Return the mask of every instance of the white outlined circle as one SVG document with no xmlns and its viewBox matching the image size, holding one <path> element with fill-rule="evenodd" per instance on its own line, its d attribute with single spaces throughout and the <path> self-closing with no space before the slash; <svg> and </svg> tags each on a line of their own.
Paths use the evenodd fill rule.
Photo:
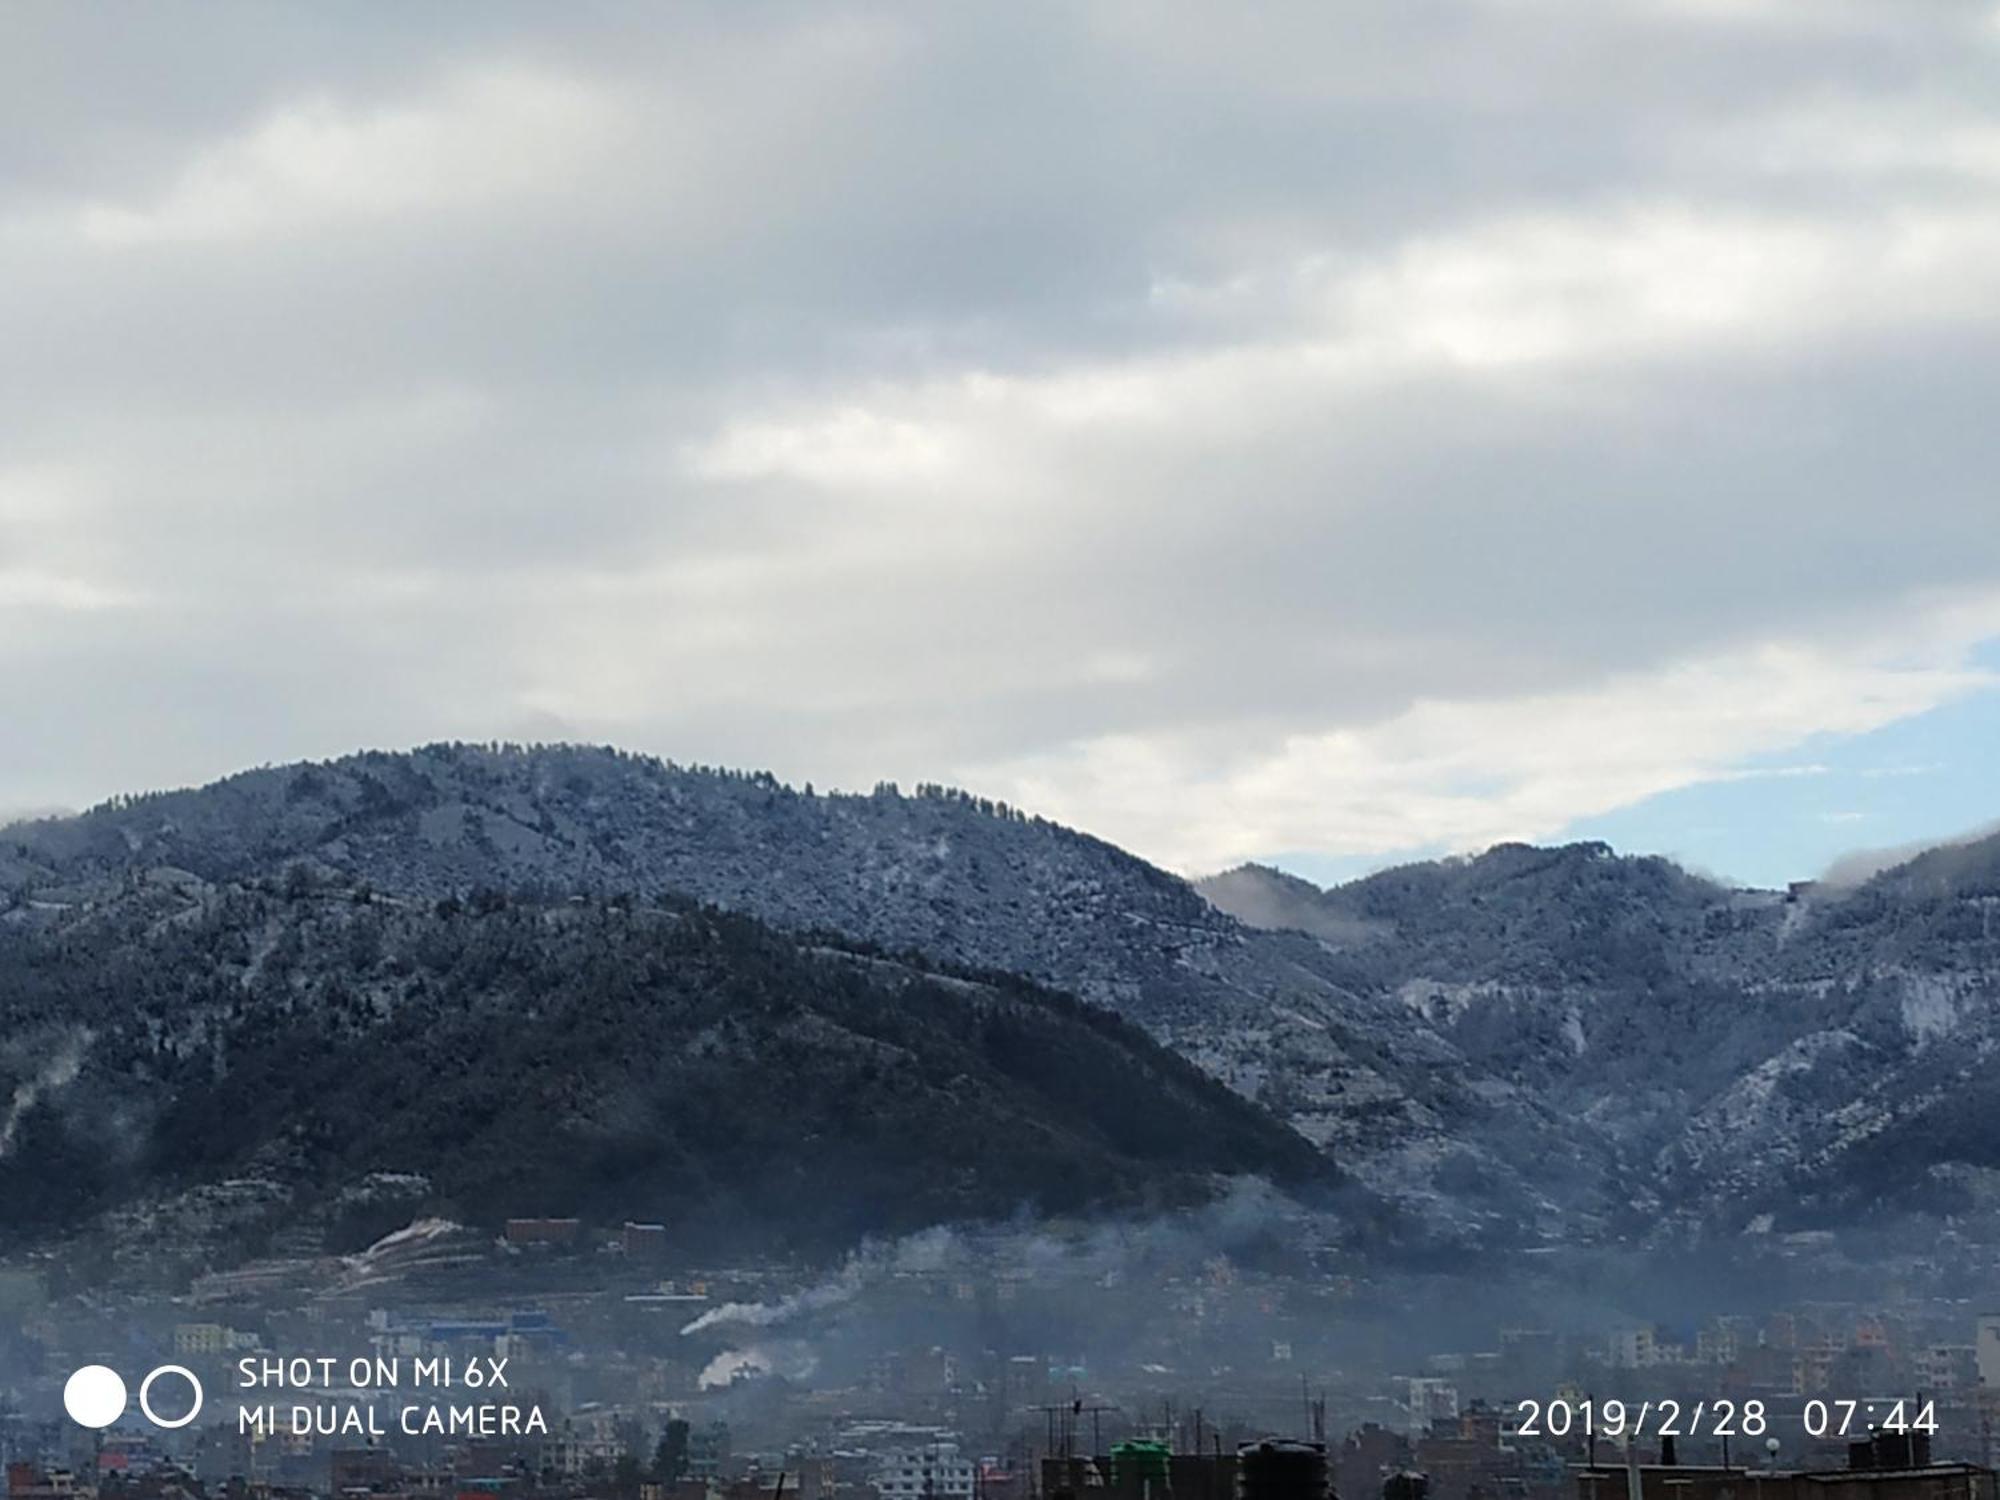
<svg viewBox="0 0 2000 1500">
<path fill-rule="evenodd" d="M 108 1427 L 123 1415 L 127 1401 L 127 1390 L 121 1375 L 106 1366 L 93 1364 L 77 1368 L 67 1380 L 63 1394 L 64 1407 L 69 1416 L 81 1426 L 96 1429 Z"/>
<path fill-rule="evenodd" d="M 176 1429 L 190 1424 L 201 1411 L 205 1393 L 199 1380 L 192 1371 L 182 1365 L 168 1364 L 155 1368 L 142 1380 L 138 1397 L 140 1409 L 147 1419 L 157 1427 L 164 1429 Z M 154 1381 L 164 1374 L 178 1374 L 188 1382 L 192 1389 L 194 1397 L 192 1405 L 184 1415 L 170 1420 L 158 1416 L 149 1405 L 149 1393 Z"/>
</svg>

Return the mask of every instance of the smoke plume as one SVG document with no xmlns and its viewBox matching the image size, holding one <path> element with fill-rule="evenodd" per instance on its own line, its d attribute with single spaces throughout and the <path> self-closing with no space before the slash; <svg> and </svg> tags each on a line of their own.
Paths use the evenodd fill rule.
<svg viewBox="0 0 2000 1500">
<path fill-rule="evenodd" d="M 15 1088 L 3 1119 L 0 1119 L 0 1161 L 12 1155 L 21 1119 L 49 1092 L 64 1087 L 77 1077 L 90 1040 L 87 1033 L 79 1031 L 68 1034 L 58 1045 L 53 1055 L 28 1079 Z"/>
</svg>

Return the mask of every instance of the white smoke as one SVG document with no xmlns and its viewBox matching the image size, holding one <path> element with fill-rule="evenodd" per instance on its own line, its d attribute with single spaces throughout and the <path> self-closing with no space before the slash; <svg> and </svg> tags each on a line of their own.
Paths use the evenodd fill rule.
<svg viewBox="0 0 2000 1500">
<path fill-rule="evenodd" d="M 733 1302 L 708 1310 L 681 1329 L 684 1336 L 718 1327 L 732 1325 L 759 1328 L 771 1327 L 807 1313 L 827 1309 L 851 1300 L 862 1288 L 864 1280 L 851 1261 L 835 1278 L 769 1303 L 749 1303 Z"/>
<path fill-rule="evenodd" d="M 1198 1208 L 1140 1219 L 1108 1221 L 1058 1234 L 1027 1222 L 1013 1229 L 991 1227 L 970 1233 L 941 1224 L 891 1241 L 870 1241 L 851 1253 L 836 1272 L 816 1284 L 768 1303 L 731 1302 L 708 1310 L 680 1329 L 683 1336 L 729 1327 L 768 1329 L 849 1303 L 875 1285 L 899 1274 L 936 1273 L 955 1266 L 971 1269 L 995 1260 L 1022 1267 L 1079 1268 L 1110 1283 L 1141 1262 L 1178 1261 L 1186 1265 L 1203 1261 L 1221 1249 L 1282 1223 L 1294 1231 L 1307 1212 L 1260 1178 L 1238 1178 L 1219 1197 Z"/>
<path fill-rule="evenodd" d="M 1821 886 L 1843 889 L 1859 886 L 1875 876 L 1932 851 L 1951 849 L 1977 843 L 2000 833 L 2000 822 L 1987 822 L 1965 832 L 1948 838 L 1914 842 L 1893 846 L 1849 851 L 1833 861 L 1819 877 Z"/>
<path fill-rule="evenodd" d="M 704 1368 L 698 1378 L 698 1388 L 705 1390 L 727 1387 L 740 1376 L 769 1374 L 769 1364 L 754 1350 L 726 1350 L 716 1356 Z"/>
<path fill-rule="evenodd" d="M 680 1330 L 684 1336 L 723 1326 L 770 1328 L 810 1313 L 828 1310 L 851 1301 L 871 1283 L 892 1272 L 936 1271 L 946 1265 L 961 1248 L 958 1238 L 949 1227 L 936 1226 L 888 1243 L 870 1241 L 850 1254 L 838 1272 L 819 1283 L 769 1303 L 733 1302 L 708 1310 Z"/>
<path fill-rule="evenodd" d="M 78 1076 L 90 1039 L 88 1032 L 77 1031 L 70 1034 L 59 1044 L 55 1052 L 33 1076 L 16 1087 L 0 1125 L 0 1160 L 12 1155 L 20 1122 L 45 1094 L 65 1086 Z"/>
<path fill-rule="evenodd" d="M 807 1345 L 787 1342 L 722 1351 L 704 1367 L 698 1378 L 698 1387 L 704 1390 L 725 1389 L 741 1378 L 754 1378 L 774 1375 L 793 1380 L 802 1380 L 811 1376 L 817 1367 L 817 1357 Z"/>
</svg>

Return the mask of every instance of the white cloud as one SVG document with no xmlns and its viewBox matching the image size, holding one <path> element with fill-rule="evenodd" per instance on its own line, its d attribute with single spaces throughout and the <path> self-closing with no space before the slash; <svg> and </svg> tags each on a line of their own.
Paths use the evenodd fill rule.
<svg viewBox="0 0 2000 1500">
<path fill-rule="evenodd" d="M 1577 820 L 1699 782 L 1739 776 L 1738 763 L 1818 736 L 1863 733 L 1997 683 L 1950 649 L 1911 662 L 1906 639 L 1839 651 L 1808 645 L 1773 645 L 1612 679 L 1568 692 L 1491 700 L 1424 701 L 1381 723 L 1287 736 L 1280 744 L 1215 754 L 1213 747 L 1155 736 L 1103 736 L 1060 751 L 981 768 L 976 782 L 1021 805 L 1044 808 L 1183 870 L 1200 873 L 1288 850 L 1376 857 L 1423 846 L 1470 852 L 1504 840 L 1547 839 Z"/>
<path fill-rule="evenodd" d="M 1023 376 L 981 371 L 897 386 L 878 381 L 825 402 L 736 417 L 687 453 L 690 473 L 707 479 L 785 478 L 864 491 L 914 482 L 966 492 L 989 490 L 997 468 L 1034 466 L 1038 444 L 1060 444 L 1077 431 L 1133 426 L 1190 444 L 1229 427 L 1252 433 L 1294 421 L 1314 403 L 1363 387 L 1408 382 L 1440 367 L 1503 376 L 1511 372 L 1741 353 L 1768 360 L 1790 344 L 1946 320 L 2000 321 L 2000 199 L 1990 209 L 1793 219 L 1672 203 L 1499 221 L 1412 240 L 1373 260 L 1319 257 L 1287 266 L 1237 272 L 1215 287 L 1156 280 L 1149 296 L 1156 307 L 1221 325 L 1199 348 L 1061 365 Z"/>
<path fill-rule="evenodd" d="M 60 575 L 25 569 L 0 568 L 0 611 L 25 610 L 47 610 L 61 612 L 91 611 L 129 607 L 140 602 L 139 596 L 122 588 L 101 584 L 86 578 Z"/>
<path fill-rule="evenodd" d="M 697 478 L 729 481 L 780 478 L 836 487 L 896 486 L 914 483 L 965 482 L 973 471 L 967 455 L 955 448 L 951 433 L 915 420 L 886 418 L 858 404 L 795 423 L 750 420 L 729 423 L 714 439 L 690 449 L 687 460 L 690 472 Z"/>
<path fill-rule="evenodd" d="M 535 726 L 835 784 L 954 779 L 1063 815 L 1191 867 L 1271 851 L 1380 850 L 1538 831 L 1690 779 L 1810 771 L 1812 735 L 1853 732 L 1973 687 L 1966 651 L 2000 582 L 1990 491 L 2000 379 L 2000 138 L 1975 27 L 1954 7 L 1500 0 L 1448 17 L 1433 7 L 1103 5 L 1076 10 L 458 9 L 352 29 L 290 11 L 189 36 L 147 12 L 110 39 L 58 9 L 0 57 L 1 637 L 13 694 L 0 738 L 8 800 L 65 803 L 302 753 Z"/>
<path fill-rule="evenodd" d="M 1867 767 L 1856 773 L 1865 779 L 1902 779 L 1934 775 L 1944 768 L 1942 762 L 1926 762 L 1922 763 Z"/>
<path fill-rule="evenodd" d="M 292 236 L 353 221 L 387 220 L 413 212 L 430 216 L 490 200 L 569 188 L 566 176 L 617 139 L 626 122 L 617 102 L 586 82 L 528 66 L 490 66 L 456 74 L 427 100 L 358 110 L 325 93 L 287 105 L 243 133 L 200 151 L 152 203 L 93 202 L 80 211 L 79 228 L 86 242 L 110 247 Z"/>
</svg>

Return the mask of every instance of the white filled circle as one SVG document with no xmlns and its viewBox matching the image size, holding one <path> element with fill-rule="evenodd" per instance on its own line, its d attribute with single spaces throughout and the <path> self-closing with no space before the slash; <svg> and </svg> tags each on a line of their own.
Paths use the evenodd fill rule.
<svg viewBox="0 0 2000 1500">
<path fill-rule="evenodd" d="M 127 1391 L 122 1378 L 116 1371 L 101 1365 L 86 1365 L 75 1370 L 65 1384 L 63 1396 L 65 1410 L 73 1420 L 84 1427 L 99 1429 L 111 1426 L 125 1411 Z"/>
<path fill-rule="evenodd" d="M 204 1397 L 203 1387 L 192 1371 L 183 1366 L 171 1364 L 155 1368 L 143 1379 L 139 1392 L 139 1405 L 146 1418 L 156 1426 L 165 1429 L 174 1429 L 190 1424 L 200 1412 Z M 154 1382 L 163 1374 L 178 1374 L 187 1381 L 193 1391 L 193 1402 L 187 1412 L 178 1418 L 165 1419 L 155 1413 L 149 1404 L 149 1393 Z"/>
</svg>

